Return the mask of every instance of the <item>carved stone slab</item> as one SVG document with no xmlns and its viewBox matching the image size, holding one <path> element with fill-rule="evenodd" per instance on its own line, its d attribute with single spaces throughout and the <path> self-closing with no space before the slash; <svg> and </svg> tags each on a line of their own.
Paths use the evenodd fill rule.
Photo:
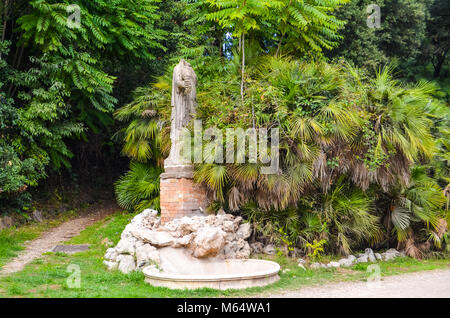
<svg viewBox="0 0 450 318">
<path fill-rule="evenodd" d="M 178 166 L 167 168 L 166 167 L 165 172 L 160 175 L 160 179 L 168 179 L 173 178 L 177 179 L 184 178 L 193 179 L 193 175 L 194 169 L 193 171 L 193 166 L 189 165 L 184 165 L 186 166 Z"/>
<path fill-rule="evenodd" d="M 68 254 L 73 254 L 75 253 L 84 251 L 89 250 L 89 244 L 85 244 L 81 245 L 58 245 L 54 248 L 53 248 L 52 252 L 58 252 Z"/>
</svg>

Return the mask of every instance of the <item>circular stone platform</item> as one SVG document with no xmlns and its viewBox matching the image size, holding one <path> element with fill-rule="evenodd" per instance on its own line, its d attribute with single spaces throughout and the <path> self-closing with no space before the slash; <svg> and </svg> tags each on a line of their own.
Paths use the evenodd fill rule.
<svg viewBox="0 0 450 318">
<path fill-rule="evenodd" d="M 174 271 L 168 272 L 161 272 L 151 267 L 144 268 L 143 272 L 145 275 L 145 281 L 154 286 L 167 287 L 173 289 L 185 289 L 210 288 L 223 290 L 230 289 L 240 289 L 264 286 L 275 282 L 279 280 L 278 273 L 281 267 L 276 263 L 271 261 L 251 259 L 228 260 L 208 262 L 203 266 L 198 266 L 194 269 L 191 268 L 189 275 L 181 269 L 181 274 Z"/>
</svg>

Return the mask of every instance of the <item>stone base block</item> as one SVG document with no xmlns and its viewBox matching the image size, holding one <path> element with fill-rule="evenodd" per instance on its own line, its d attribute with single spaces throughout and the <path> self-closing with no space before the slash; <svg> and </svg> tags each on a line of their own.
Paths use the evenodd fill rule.
<svg viewBox="0 0 450 318">
<path fill-rule="evenodd" d="M 176 178 L 165 175 L 162 175 L 160 179 L 160 196 L 161 218 L 161 223 L 167 222 L 176 218 L 180 218 L 184 216 L 205 215 L 206 209 L 209 204 L 204 187 L 194 182 L 192 178 Z"/>
</svg>

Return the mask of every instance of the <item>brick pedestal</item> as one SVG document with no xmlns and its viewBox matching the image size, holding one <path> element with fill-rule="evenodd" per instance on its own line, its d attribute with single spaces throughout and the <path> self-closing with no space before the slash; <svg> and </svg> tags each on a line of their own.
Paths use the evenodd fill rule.
<svg viewBox="0 0 450 318">
<path fill-rule="evenodd" d="M 166 169 L 166 173 L 163 173 L 160 178 L 160 196 L 161 218 L 162 223 L 185 216 L 200 215 L 205 215 L 205 212 L 208 205 L 208 201 L 204 187 L 193 182 L 192 173 L 188 172 L 180 173 Z"/>
</svg>

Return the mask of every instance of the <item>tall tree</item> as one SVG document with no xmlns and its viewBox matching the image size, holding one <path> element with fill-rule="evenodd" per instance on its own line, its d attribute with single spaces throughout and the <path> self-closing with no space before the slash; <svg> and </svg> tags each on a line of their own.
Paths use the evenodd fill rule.
<svg viewBox="0 0 450 318">
<path fill-rule="evenodd" d="M 315 54 L 320 54 L 323 48 L 330 50 L 338 45 L 338 41 L 341 37 L 338 35 L 338 31 L 344 26 L 344 22 L 336 18 L 332 13 L 338 8 L 350 0 L 328 0 L 324 1 L 312 0 L 301 1 L 295 0 L 281 0 L 276 2 L 275 10 L 271 11 L 271 23 L 273 27 L 273 33 L 278 44 L 277 45 L 276 55 L 281 53 L 282 43 L 289 50 L 303 54 L 313 50 Z"/>
<path fill-rule="evenodd" d="M 427 40 L 425 43 L 425 55 L 430 59 L 434 69 L 433 75 L 437 79 L 440 75 L 443 67 L 448 61 L 448 54 L 450 50 L 450 5 L 449 1 L 443 0 L 434 0 L 430 8 L 430 14 L 427 26 Z"/>
<path fill-rule="evenodd" d="M 3 140 L 8 140 L 16 156 L 22 161 L 31 158 L 40 163 L 36 168 L 35 176 L 43 177 L 43 173 L 38 173 L 43 166 L 49 166 L 56 170 L 62 166 L 70 167 L 73 153 L 68 146 L 68 138 L 81 138 L 86 141 L 87 131 L 99 132 L 102 128 L 113 123 L 111 114 L 118 102 L 114 91 L 119 86 L 117 76 L 130 65 L 151 64 L 165 49 L 162 43 L 166 32 L 157 25 L 160 18 L 158 12 L 160 0 L 125 1 L 85 0 L 72 1 L 62 0 L 0 1 L 0 29 L 2 53 L 0 60 L 7 75 L 2 79 L 1 96 L 14 106 L 17 119 L 13 122 L 15 127 L 2 132 Z M 70 22 L 69 15 L 75 11 L 80 13 L 80 24 Z M 36 185 L 37 179 L 28 178 L 26 185 Z M 9 160 L 13 164 L 19 161 Z"/>
<path fill-rule="evenodd" d="M 238 39 L 238 50 L 241 61 L 241 101 L 244 101 L 245 66 L 246 52 L 245 54 L 246 39 L 259 35 L 260 41 L 266 44 L 265 49 L 274 49 L 276 55 L 280 55 L 283 46 L 288 50 L 303 54 L 313 51 L 320 54 L 323 48 L 331 49 L 337 45 L 338 35 L 338 30 L 343 27 L 343 22 L 335 18 L 331 13 L 337 8 L 349 0 L 307 0 L 303 1 L 295 0 L 234 0 L 230 1 L 210 0 L 199 0 L 190 4 L 198 9 L 202 7 L 201 14 L 206 13 L 206 19 L 220 26 L 224 32 L 229 32 L 234 37 Z"/>
<path fill-rule="evenodd" d="M 239 39 L 239 51 L 242 55 L 241 64 L 241 100 L 244 104 L 244 91 L 245 69 L 245 37 L 253 30 L 258 30 L 262 27 L 263 19 L 269 14 L 269 10 L 273 5 L 271 1 L 263 0 L 238 0 L 226 1 L 226 2 L 218 0 L 204 0 L 208 5 L 213 8 L 214 12 L 209 13 L 206 17 L 209 20 L 217 22 L 222 28 L 228 28 L 232 30 L 232 34 Z"/>
<path fill-rule="evenodd" d="M 380 0 L 375 3 L 380 7 L 381 21 L 380 28 L 369 28 L 366 22 L 368 16 L 366 12 L 367 6 L 374 2 L 367 0 L 354 0 L 337 10 L 337 18 L 344 20 L 346 24 L 342 32 L 343 39 L 337 49 L 327 52 L 327 56 L 333 58 L 343 58 L 357 66 L 374 71 L 379 64 L 385 64 L 396 59 L 400 66 L 398 70 L 404 77 L 412 74 L 411 67 L 417 63 L 421 45 L 426 36 L 426 20 L 428 15 L 427 4 L 430 0 Z"/>
</svg>

